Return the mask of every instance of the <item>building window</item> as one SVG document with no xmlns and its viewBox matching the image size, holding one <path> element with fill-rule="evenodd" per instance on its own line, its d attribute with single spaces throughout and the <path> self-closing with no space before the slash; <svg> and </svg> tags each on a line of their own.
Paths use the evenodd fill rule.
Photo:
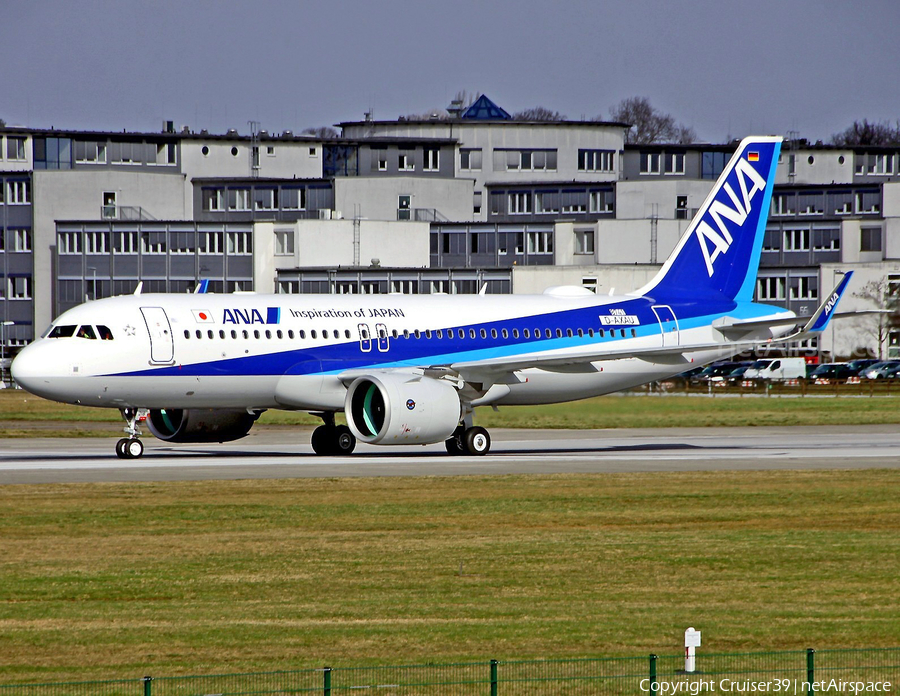
<svg viewBox="0 0 900 696">
<path fill-rule="evenodd" d="M 250 211 L 250 193 L 249 189 L 229 189 L 227 193 L 228 197 L 228 209 L 231 211 Z"/>
<path fill-rule="evenodd" d="M 112 145 L 112 160 L 113 164 L 132 165 L 141 164 L 143 161 L 144 147 L 143 143 L 122 142 L 114 143 Z"/>
<path fill-rule="evenodd" d="M 26 137 L 7 136 L 7 143 L 6 158 L 10 161 L 25 161 L 26 157 L 25 153 Z"/>
<path fill-rule="evenodd" d="M 760 277 L 757 281 L 757 299 L 761 301 L 783 301 L 785 298 L 786 281 L 784 277 Z"/>
<path fill-rule="evenodd" d="M 560 199 L 559 192 L 535 192 L 535 214 L 542 214 L 559 213 L 560 207 Z"/>
<path fill-rule="evenodd" d="M 251 232 L 226 232 L 227 248 L 228 255 L 252 255 Z"/>
<path fill-rule="evenodd" d="M 439 148 L 426 147 L 424 150 L 424 171 L 439 171 L 440 154 Z"/>
<path fill-rule="evenodd" d="M 640 174 L 659 174 L 661 166 L 661 153 L 656 153 L 640 152 Z"/>
<path fill-rule="evenodd" d="M 117 206 L 116 202 L 117 198 L 116 192 L 103 192 L 102 197 L 102 217 L 105 219 L 115 219 L 117 216 Z"/>
<path fill-rule="evenodd" d="M 614 195 L 612 191 L 592 191 L 589 195 L 589 209 L 591 213 L 608 213 L 613 212 Z"/>
<path fill-rule="evenodd" d="M 170 231 L 169 240 L 169 253 L 173 255 L 193 255 L 195 250 L 194 248 L 195 242 L 193 229 L 190 231 Z"/>
<path fill-rule="evenodd" d="M 387 147 L 376 148 L 372 147 L 371 153 L 372 171 L 387 171 L 388 165 L 388 160 Z"/>
<path fill-rule="evenodd" d="M 730 156 L 723 152 L 703 152 L 701 158 L 701 178 L 706 179 L 717 179 L 723 170 Z"/>
<path fill-rule="evenodd" d="M 305 210 L 306 206 L 306 190 L 301 188 L 288 188 L 281 190 L 281 205 L 283 210 Z"/>
<path fill-rule="evenodd" d="M 31 233 L 30 229 L 24 228 L 14 228 L 9 230 L 12 240 L 11 251 L 16 252 L 30 252 L 32 248 L 31 245 Z"/>
<path fill-rule="evenodd" d="M 134 254 L 138 253 L 137 235 L 137 231 L 127 231 L 123 232 L 113 232 L 114 254 Z"/>
<path fill-rule="evenodd" d="M 140 238 L 141 240 L 141 253 L 147 255 L 162 255 L 166 254 L 166 234 L 163 230 L 156 232 L 141 232 Z"/>
<path fill-rule="evenodd" d="M 840 250 L 840 228 L 814 228 L 813 233 L 813 247 L 815 251 L 833 251 Z"/>
<path fill-rule="evenodd" d="M 614 151 L 608 150 L 578 149 L 578 171 L 603 172 L 614 172 Z"/>
<path fill-rule="evenodd" d="M 397 220 L 411 220 L 411 195 L 399 195 L 398 199 Z"/>
<path fill-rule="evenodd" d="M 109 254 L 109 232 L 90 231 L 84 233 L 84 248 L 86 254 Z"/>
<path fill-rule="evenodd" d="M 76 163 L 87 164 L 105 164 L 107 160 L 107 149 L 106 142 L 88 141 L 77 141 L 74 143 Z"/>
<path fill-rule="evenodd" d="M 224 191 L 221 189 L 203 189 L 202 194 L 202 207 L 204 211 L 215 212 L 220 212 L 224 210 Z"/>
<path fill-rule="evenodd" d="M 57 241 L 57 250 L 60 255 L 71 255 L 80 254 L 81 250 L 81 233 L 77 231 L 71 231 L 69 232 L 62 232 L 58 234 Z"/>
<path fill-rule="evenodd" d="M 792 193 L 781 193 L 774 194 L 772 198 L 770 214 L 774 217 L 792 215 L 796 214 L 796 196 Z"/>
<path fill-rule="evenodd" d="M 797 209 L 800 215 L 820 215 L 824 214 L 824 193 L 799 193 L 797 197 Z"/>
<path fill-rule="evenodd" d="M 860 191 L 855 194 L 856 204 L 856 214 L 880 214 L 880 193 L 877 191 Z"/>
<path fill-rule="evenodd" d="M 20 277 L 7 277 L 7 299 L 12 300 L 28 300 L 32 298 L 32 277 L 18 276 Z"/>
<path fill-rule="evenodd" d="M 553 231 L 528 231 L 527 236 L 528 254 L 539 255 L 553 253 Z"/>
<path fill-rule="evenodd" d="M 785 252 L 798 251 L 809 251 L 810 247 L 810 230 L 807 228 L 798 228 L 794 229 L 785 229 L 783 233 L 783 240 L 784 238 L 783 248 Z"/>
<path fill-rule="evenodd" d="M 30 204 L 30 181 L 24 180 L 17 181 L 12 180 L 7 182 L 7 193 L 6 202 L 10 205 L 25 205 Z"/>
<path fill-rule="evenodd" d="M 466 149 L 460 149 L 460 169 L 468 171 L 478 171 L 482 170 L 482 149 Z"/>
<path fill-rule="evenodd" d="M 480 215 L 482 210 L 482 200 L 483 194 L 479 191 L 475 191 L 473 198 L 473 215 Z"/>
<path fill-rule="evenodd" d="M 790 300 L 818 300 L 817 285 L 817 278 L 813 276 L 790 277 Z"/>
<path fill-rule="evenodd" d="M 156 158 L 155 163 L 158 165 L 176 165 L 176 143 L 172 142 L 166 143 L 158 143 L 156 146 Z"/>
<path fill-rule="evenodd" d="M 764 238 L 762 248 L 762 252 L 777 252 L 781 249 L 780 242 L 782 235 L 780 230 L 777 226 L 773 228 L 767 228 L 764 234 Z"/>
<path fill-rule="evenodd" d="M 894 156 L 892 152 L 889 154 L 878 154 L 860 155 L 857 157 L 856 174 L 861 175 L 867 174 L 877 176 L 885 176 L 893 174 L 893 164 Z"/>
<path fill-rule="evenodd" d="M 863 227 L 860 231 L 860 236 L 861 242 L 860 247 L 860 251 L 865 252 L 878 252 L 882 251 L 882 231 L 880 227 Z"/>
<path fill-rule="evenodd" d="M 563 213 L 586 213 L 588 205 L 588 196 L 586 191 L 563 191 L 561 197 L 561 205 Z"/>
<path fill-rule="evenodd" d="M 222 232 L 203 231 L 199 233 L 198 245 L 200 254 L 213 254 L 217 255 L 222 253 L 223 249 L 222 240 Z"/>
<path fill-rule="evenodd" d="M 278 256 L 293 256 L 294 252 L 294 231 L 291 229 L 275 230 L 275 254 Z"/>
<path fill-rule="evenodd" d="M 523 214 L 531 214 L 532 210 L 531 205 L 531 192 L 517 192 L 508 194 L 508 211 L 510 215 Z"/>
<path fill-rule="evenodd" d="M 276 189 L 264 188 L 254 189 L 254 206 L 256 210 L 270 211 L 277 209 L 277 193 Z"/>
<path fill-rule="evenodd" d="M 557 167 L 557 150 L 494 150 L 494 171 L 555 171 Z"/>
<path fill-rule="evenodd" d="M 415 171 L 415 166 L 413 154 L 409 152 L 405 152 L 401 151 L 398 156 L 398 169 L 401 171 Z"/>
<path fill-rule="evenodd" d="M 593 229 L 586 229 L 582 230 L 575 230 L 575 253 L 583 255 L 587 254 L 590 255 L 594 254 L 595 246 L 595 233 Z"/>
<path fill-rule="evenodd" d="M 664 173 L 668 175 L 683 175 L 685 172 L 685 153 L 666 153 L 663 158 Z"/>
</svg>

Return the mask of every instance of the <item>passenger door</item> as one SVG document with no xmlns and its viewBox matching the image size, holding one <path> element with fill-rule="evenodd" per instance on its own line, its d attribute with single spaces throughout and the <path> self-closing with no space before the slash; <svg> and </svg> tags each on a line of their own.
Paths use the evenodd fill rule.
<svg viewBox="0 0 900 696">
<path fill-rule="evenodd" d="M 164 309 L 160 307 L 141 307 L 141 311 L 149 333 L 151 349 L 150 362 L 154 364 L 172 364 L 174 360 L 174 342 L 169 321 Z"/>
</svg>

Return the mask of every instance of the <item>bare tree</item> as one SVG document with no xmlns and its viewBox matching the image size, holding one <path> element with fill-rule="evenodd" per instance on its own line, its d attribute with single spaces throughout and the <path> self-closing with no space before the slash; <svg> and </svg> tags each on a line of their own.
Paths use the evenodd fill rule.
<svg viewBox="0 0 900 696">
<path fill-rule="evenodd" d="M 307 128 L 302 131 L 302 135 L 310 135 L 321 138 L 328 139 L 334 139 L 339 137 L 339 133 L 335 128 L 328 126 L 321 126 L 319 127 L 311 127 Z"/>
<path fill-rule="evenodd" d="M 610 120 L 631 124 L 630 128 L 626 131 L 625 142 L 629 144 L 673 143 L 685 143 L 692 142 L 697 138 L 692 128 L 676 123 L 673 116 L 657 111 L 650 103 L 647 97 L 631 97 L 624 100 L 610 109 Z M 596 120 L 602 120 L 599 116 Z"/>
<path fill-rule="evenodd" d="M 887 344 L 889 333 L 900 325 L 900 288 L 890 283 L 886 277 L 866 283 L 859 291 L 853 293 L 853 296 L 867 301 L 874 305 L 876 309 L 884 311 L 875 314 L 869 315 L 857 320 L 857 325 L 863 333 L 875 339 L 877 343 L 877 358 L 883 359 L 884 346 Z"/>
<path fill-rule="evenodd" d="M 833 145 L 842 146 L 863 146 L 870 145 L 875 146 L 900 144 L 900 121 L 894 126 L 887 122 L 874 122 L 870 123 L 866 118 L 861 121 L 856 121 L 849 127 L 840 133 L 833 135 L 831 141 Z"/>
<path fill-rule="evenodd" d="M 557 111 L 552 110 L 542 106 L 537 106 L 517 112 L 512 115 L 512 119 L 520 121 L 549 122 L 560 122 L 566 120 L 566 116 Z"/>
</svg>

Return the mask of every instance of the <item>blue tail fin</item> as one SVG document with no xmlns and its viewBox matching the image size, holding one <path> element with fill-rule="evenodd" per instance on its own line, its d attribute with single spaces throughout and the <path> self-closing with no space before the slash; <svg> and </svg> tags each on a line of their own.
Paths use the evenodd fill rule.
<svg viewBox="0 0 900 696">
<path fill-rule="evenodd" d="M 752 136 L 743 140 L 669 258 L 652 282 L 637 292 L 644 295 L 652 295 L 657 301 L 666 296 L 723 298 L 743 302 L 752 301 L 782 138 L 771 136 Z"/>
</svg>

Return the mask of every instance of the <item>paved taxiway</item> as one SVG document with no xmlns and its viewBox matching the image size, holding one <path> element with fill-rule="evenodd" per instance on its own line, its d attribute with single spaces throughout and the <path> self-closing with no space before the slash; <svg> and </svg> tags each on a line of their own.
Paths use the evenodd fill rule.
<svg viewBox="0 0 900 696">
<path fill-rule="evenodd" d="M 140 460 L 118 460 L 113 453 L 115 439 L 0 439 L 0 484 L 272 478 L 448 475 L 482 475 L 526 473 L 735 470 L 745 469 L 900 468 L 900 426 L 848 426 L 844 427 L 812 427 L 597 430 L 493 430 L 493 450 L 487 457 L 447 456 L 442 445 L 385 448 L 360 445 L 351 457 L 324 458 L 312 453 L 307 432 L 280 429 L 261 431 L 235 443 L 216 445 L 172 445 L 145 437 L 146 453 Z"/>
</svg>

